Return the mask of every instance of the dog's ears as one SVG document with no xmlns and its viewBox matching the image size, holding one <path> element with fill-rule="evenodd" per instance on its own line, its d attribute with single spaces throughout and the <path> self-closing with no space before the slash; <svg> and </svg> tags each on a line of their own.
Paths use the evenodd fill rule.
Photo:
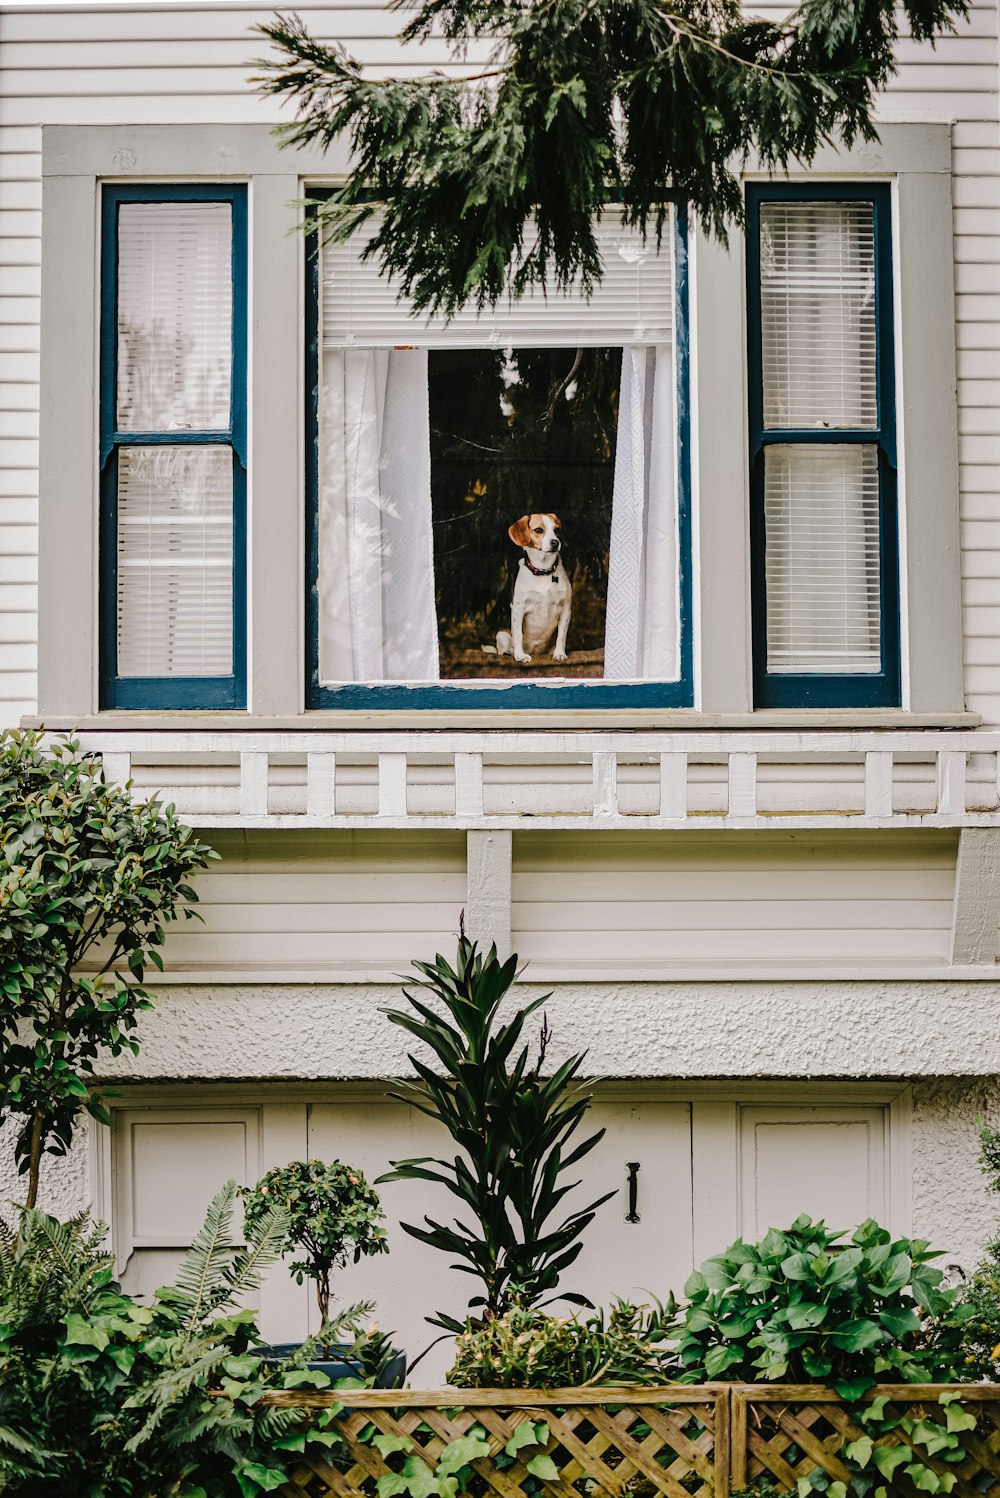
<svg viewBox="0 0 1000 1498">
<path fill-rule="evenodd" d="M 531 546 L 530 515 L 524 515 L 509 527 L 508 534 L 513 543 L 518 547 L 525 548 Z"/>
</svg>

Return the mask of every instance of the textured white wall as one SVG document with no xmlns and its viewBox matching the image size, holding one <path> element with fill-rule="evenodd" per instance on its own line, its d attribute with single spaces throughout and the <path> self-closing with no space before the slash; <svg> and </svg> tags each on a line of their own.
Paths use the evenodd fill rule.
<svg viewBox="0 0 1000 1498">
<path fill-rule="evenodd" d="M 517 991 L 523 999 L 551 990 L 548 1012 L 554 1031 L 552 1058 L 588 1045 L 588 1068 L 595 1076 L 681 1078 L 990 1076 L 1000 1052 L 1000 982 L 983 980 L 970 982 L 628 983 L 559 984 L 550 990 L 527 984 Z M 141 1056 L 120 1058 L 108 1075 L 127 1080 L 385 1078 L 407 1071 L 405 1037 L 378 1014 L 381 1008 L 399 1003 L 399 986 L 381 985 L 164 986 L 155 1011 L 143 1018 Z"/>
</svg>

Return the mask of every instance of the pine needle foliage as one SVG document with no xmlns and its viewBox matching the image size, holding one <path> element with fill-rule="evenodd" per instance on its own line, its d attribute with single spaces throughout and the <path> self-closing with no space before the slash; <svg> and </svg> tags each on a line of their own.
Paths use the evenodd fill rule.
<svg viewBox="0 0 1000 1498">
<path fill-rule="evenodd" d="M 401 1224 L 409 1235 L 454 1257 L 454 1267 L 480 1280 L 484 1290 L 469 1301 L 489 1319 L 503 1314 L 516 1302 L 529 1308 L 557 1286 L 582 1249 L 581 1236 L 610 1192 L 559 1217 L 565 1197 L 581 1183 L 566 1176 L 603 1138 L 603 1129 L 572 1143 L 592 1099 L 589 1090 L 577 1080 L 586 1053 L 572 1056 L 547 1076 L 542 1071 L 550 1033 L 544 1020 L 534 1061 L 530 1046 L 522 1043 L 526 1022 L 551 997 L 547 994 L 519 1008 L 510 1020 L 501 1023 L 499 1011 L 517 976 L 516 954 L 501 964 L 495 945 L 485 954 L 462 933 L 454 968 L 440 953 L 433 962 L 412 964 L 424 976 L 414 986 L 430 995 L 434 1005 L 404 988 L 412 1012 L 389 1010 L 388 1017 L 432 1052 L 440 1071 L 412 1053 L 409 1058 L 420 1080 L 393 1094 L 444 1126 L 458 1150 L 453 1158 L 415 1158 L 398 1161 L 377 1181 L 418 1180 L 445 1187 L 471 1216 L 474 1226 L 424 1217 L 424 1225 Z M 462 1332 L 466 1323 L 442 1312 L 426 1319 L 447 1331 Z M 558 1297 L 588 1304 L 584 1296 L 561 1289 Z"/>
<path fill-rule="evenodd" d="M 895 50 L 901 33 L 930 43 L 966 14 L 962 0 L 804 0 L 783 22 L 754 18 L 734 0 L 414 0 L 396 0 L 391 8 L 412 11 L 400 39 L 411 44 L 442 33 L 461 59 L 471 43 L 492 43 L 490 62 L 460 77 L 370 78 L 344 46 L 316 41 L 297 15 L 280 15 L 256 28 L 277 52 L 254 63 L 258 90 L 289 103 L 296 118 L 278 129 L 286 145 L 328 147 L 343 135 L 350 145 L 350 172 L 344 184 L 309 216 L 306 227 L 343 242 L 379 212 L 368 253 L 397 281 L 417 312 L 452 315 L 468 303 L 483 308 L 535 285 L 563 288 L 577 282 L 588 295 L 602 275 L 594 228 L 614 199 L 624 222 L 661 236 L 671 195 L 689 204 L 703 228 L 721 238 L 744 217 L 738 169 L 750 154 L 767 170 L 811 161 L 824 143 L 876 139 L 873 113 L 878 95 L 896 69 Z"/>
</svg>

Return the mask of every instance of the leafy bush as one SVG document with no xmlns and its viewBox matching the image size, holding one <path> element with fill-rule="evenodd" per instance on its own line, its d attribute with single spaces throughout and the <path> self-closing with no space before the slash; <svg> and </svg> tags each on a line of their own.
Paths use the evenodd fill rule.
<svg viewBox="0 0 1000 1498">
<path fill-rule="evenodd" d="M 966 1372 L 971 1376 L 987 1378 L 994 1382 L 1000 1382 L 1000 1233 L 988 1243 L 979 1263 L 961 1291 L 962 1303 L 968 1307 L 969 1317 L 965 1329 Z M 984 1124 L 980 1132 L 980 1164 L 991 1195 L 1000 1194 L 1000 1132 Z"/>
<path fill-rule="evenodd" d="M 360 1170 L 337 1161 L 327 1163 L 314 1159 L 271 1169 L 254 1187 L 243 1190 L 245 1222 L 255 1228 L 277 1204 L 286 1215 L 287 1226 L 281 1251 L 283 1256 L 302 1249 L 303 1256 L 291 1263 L 291 1270 L 300 1285 L 306 1277 L 314 1280 L 322 1323 L 328 1322 L 331 1297 L 330 1281 L 333 1269 L 388 1250 L 379 1197 Z"/>
<path fill-rule="evenodd" d="M 599 1310 L 568 1318 L 556 1318 L 535 1307 L 515 1303 L 502 1317 L 468 1324 L 456 1340 L 457 1358 L 447 1377 L 450 1385 L 471 1388 L 567 1388 L 588 1385 L 661 1384 L 668 1380 L 673 1351 L 667 1343 L 674 1329 L 674 1304 L 638 1307 L 618 1299 L 608 1313 Z"/>
<path fill-rule="evenodd" d="M 603 1129 L 576 1143 L 570 1143 L 590 1104 L 590 1094 L 576 1079 L 586 1055 L 573 1056 L 548 1076 L 541 1075 L 550 1032 L 543 1020 L 537 1058 L 531 1062 L 528 1045 L 520 1046 L 526 1021 L 545 1001 L 546 995 L 519 1009 L 508 1023 L 498 1024 L 498 1011 L 518 975 L 516 954 L 501 964 L 495 946 L 485 956 L 462 932 L 454 970 L 439 953 L 433 964 L 413 963 L 425 977 L 416 985 L 437 1000 L 437 1010 L 404 989 L 413 1012 L 388 1011 L 388 1018 L 425 1044 L 444 1070 L 442 1075 L 411 1054 L 409 1058 L 421 1081 L 394 1095 L 445 1126 L 459 1152 L 451 1159 L 412 1159 L 392 1162 L 395 1169 L 378 1180 L 422 1180 L 442 1185 L 458 1199 L 474 1226 L 425 1218 L 425 1227 L 404 1223 L 407 1234 L 458 1259 L 458 1268 L 482 1281 L 485 1293 L 471 1298 L 470 1306 L 484 1306 L 488 1318 L 503 1315 L 517 1301 L 530 1306 L 557 1283 L 582 1250 L 580 1236 L 612 1191 L 555 1219 L 563 1199 L 576 1183 L 566 1181 L 566 1173 L 601 1141 Z M 464 1322 L 441 1312 L 427 1320 L 449 1332 L 463 1333 Z M 560 1290 L 560 1298 L 590 1304 L 583 1297 Z"/>
<path fill-rule="evenodd" d="M 830 1384 L 847 1399 L 857 1399 L 880 1378 L 901 1382 L 949 1382 L 962 1375 L 961 1336 L 967 1313 L 957 1304 L 958 1292 L 943 1287 L 943 1273 L 929 1262 L 937 1257 L 923 1240 L 894 1239 L 871 1219 L 860 1225 L 847 1245 L 823 1223 L 802 1215 L 785 1231 L 771 1230 L 757 1245 L 736 1242 L 692 1274 L 684 1290 L 690 1300 L 676 1348 L 685 1383 L 715 1380 L 817 1382 Z"/>
<path fill-rule="evenodd" d="M 80 1218 L 64 1224 L 38 1211 L 23 1211 L 17 1231 L 0 1230 L 0 1489 L 7 1498 L 252 1498 L 282 1486 L 308 1446 L 326 1451 L 339 1444 L 331 1412 L 260 1407 L 257 1402 L 267 1387 L 327 1386 L 325 1375 L 303 1368 L 312 1346 L 280 1367 L 269 1366 L 250 1350 L 257 1336 L 253 1312 L 233 1307 L 259 1284 L 261 1271 L 277 1259 L 287 1222 L 274 1210 L 248 1233 L 248 1248 L 235 1254 L 227 1248 L 237 1187 L 232 1181 L 217 1196 L 173 1287 L 158 1291 L 152 1306 L 140 1306 L 114 1284 L 112 1259 L 99 1248 L 103 1233 Z M 350 1330 L 344 1325 L 329 1329 L 330 1336 Z"/>
<path fill-rule="evenodd" d="M 107 782 L 99 765 L 80 755 L 78 743 L 60 740 L 45 749 L 37 732 L 4 731 L 0 738 L 0 1118 L 9 1113 L 25 1119 L 15 1148 L 20 1170 L 28 1175 L 27 1206 L 35 1206 L 42 1153 L 65 1154 L 80 1109 L 108 1122 L 99 1094 L 89 1087 L 100 1053 L 139 1052 L 133 1034 L 138 1014 L 152 1006 L 142 978 L 149 962 L 159 967 L 165 926 L 181 913 L 191 918 L 197 895 L 187 880 L 217 855 L 155 800 L 133 806 L 128 788 Z"/>
</svg>

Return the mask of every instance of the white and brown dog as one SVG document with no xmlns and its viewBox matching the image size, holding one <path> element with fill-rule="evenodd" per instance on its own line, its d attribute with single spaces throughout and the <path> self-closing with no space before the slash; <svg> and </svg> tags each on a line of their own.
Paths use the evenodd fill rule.
<svg viewBox="0 0 1000 1498">
<path fill-rule="evenodd" d="M 572 606 L 572 587 L 561 559 L 560 521 L 554 513 L 533 513 L 523 516 L 508 528 L 510 539 L 525 552 L 519 560 L 513 593 L 510 630 L 497 633 L 495 652 L 498 656 L 511 655 L 518 664 L 529 664 L 534 656 L 551 652 L 553 661 L 566 661 L 567 638 Z M 484 653 L 494 654 L 494 647 L 483 646 Z"/>
</svg>

